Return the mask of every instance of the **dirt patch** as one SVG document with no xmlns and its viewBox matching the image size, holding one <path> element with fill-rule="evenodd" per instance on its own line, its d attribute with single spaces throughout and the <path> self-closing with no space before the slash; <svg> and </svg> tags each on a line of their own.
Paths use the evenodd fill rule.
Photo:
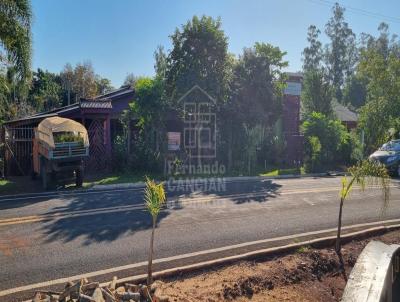
<svg viewBox="0 0 400 302">
<path fill-rule="evenodd" d="M 338 259 L 333 249 L 322 249 L 302 248 L 295 253 L 279 256 L 269 259 L 254 261 L 245 261 L 229 266 L 221 266 L 214 269 L 195 273 L 184 274 L 176 278 L 167 279 L 163 287 L 163 293 L 169 296 L 171 301 L 182 301 L 186 302 L 199 301 L 254 301 L 258 302 L 265 301 L 322 301 L 327 302 L 340 300 L 345 286 L 345 281 L 339 270 Z M 367 243 L 371 240 L 379 240 L 387 244 L 400 243 L 400 231 L 395 231 L 383 235 L 364 240 L 351 242 L 343 247 L 343 255 L 345 262 L 347 275 L 349 274 L 358 256 Z"/>
</svg>

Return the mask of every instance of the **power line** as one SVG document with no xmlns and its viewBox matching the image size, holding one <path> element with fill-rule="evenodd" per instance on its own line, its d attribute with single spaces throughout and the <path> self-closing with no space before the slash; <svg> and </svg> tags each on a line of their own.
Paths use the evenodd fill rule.
<svg viewBox="0 0 400 302">
<path fill-rule="evenodd" d="M 371 17 L 379 19 L 383 21 L 398 23 L 400 23 L 400 18 L 386 15 L 383 14 L 370 11 L 355 7 L 339 4 L 343 7 L 348 11 L 358 14 L 365 15 L 363 16 Z M 336 2 L 325 0 L 307 0 L 310 2 L 327 6 L 332 7 Z"/>
</svg>

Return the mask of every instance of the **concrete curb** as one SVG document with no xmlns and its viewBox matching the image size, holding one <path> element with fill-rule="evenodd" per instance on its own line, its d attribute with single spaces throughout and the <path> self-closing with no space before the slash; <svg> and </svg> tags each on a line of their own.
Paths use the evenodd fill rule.
<svg viewBox="0 0 400 302">
<path fill-rule="evenodd" d="M 212 179 L 221 179 L 227 182 L 239 182 L 259 180 L 287 179 L 300 178 L 319 177 L 330 176 L 334 174 L 327 172 L 322 173 L 313 173 L 300 175 L 294 174 L 283 175 L 271 176 L 250 176 L 228 177 L 222 177 L 200 178 L 178 179 L 174 179 L 171 181 L 164 181 L 170 185 L 182 185 L 189 184 L 194 181 L 199 183 L 203 183 L 208 181 Z M 95 190 L 116 189 L 141 188 L 145 186 L 145 182 L 137 182 L 135 183 L 123 183 L 119 184 L 99 185 L 95 185 L 87 190 Z M 335 171 L 334 175 L 339 175 L 341 174 Z"/>
<path fill-rule="evenodd" d="M 232 256 L 224 257 L 217 259 L 196 263 L 163 270 L 153 273 L 153 277 L 156 279 L 165 278 L 180 275 L 178 274 L 193 272 L 219 265 L 227 265 L 235 263 L 239 261 L 264 258 L 273 256 L 279 254 L 292 252 L 296 251 L 299 247 L 310 245 L 316 248 L 333 247 L 336 237 L 335 235 L 334 235 L 308 240 L 270 248 L 261 249 L 254 251 Z M 367 238 L 371 236 L 385 233 L 396 229 L 400 229 L 400 224 L 393 224 L 391 225 L 384 225 L 348 233 L 342 236 L 342 242 L 345 243 L 357 239 Z M 148 274 L 142 274 L 134 276 L 118 279 L 117 284 L 121 285 L 125 283 L 145 283 Z M 44 286 L 38 286 L 31 289 L 20 290 L 19 292 L 30 291 L 37 289 Z M 102 286 L 107 286 L 110 281 L 99 284 Z M 11 295 L 13 293 L 10 293 L 3 296 Z M 61 285 L 62 287 L 62 283 L 55 283 Z M 32 300 L 29 300 L 23 302 L 27 302 Z"/>
<path fill-rule="evenodd" d="M 245 253 L 243 254 L 216 259 L 188 265 L 160 271 L 156 272 L 153 272 L 153 279 L 160 279 L 175 276 L 183 273 L 187 273 L 209 268 L 218 265 L 226 265 L 245 260 L 253 260 L 259 258 L 263 258 L 278 254 L 292 252 L 301 247 L 309 245 L 320 248 L 331 246 L 332 248 L 336 239 L 336 236 L 329 236 L 327 237 L 319 238 L 277 247 L 263 249 Z M 372 236 L 398 229 L 400 229 L 400 224 L 375 227 L 342 235 L 342 243 L 347 243 L 354 240 Z M 142 274 L 136 276 L 118 279 L 117 285 L 121 285 L 125 283 L 136 283 L 145 282 L 148 274 Z M 107 286 L 109 282 L 101 283 L 101 286 Z"/>
</svg>

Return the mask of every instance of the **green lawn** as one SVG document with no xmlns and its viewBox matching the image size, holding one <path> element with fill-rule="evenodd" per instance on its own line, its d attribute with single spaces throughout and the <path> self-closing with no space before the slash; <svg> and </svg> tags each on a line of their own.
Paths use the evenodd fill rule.
<svg viewBox="0 0 400 302">
<path fill-rule="evenodd" d="M 6 194 L 15 190 L 16 184 L 13 182 L 6 180 L 0 180 L 0 195 L 2 195 Z"/>
<path fill-rule="evenodd" d="M 146 174 L 137 172 L 135 173 L 116 173 L 99 174 L 95 175 L 86 175 L 83 187 L 85 188 L 89 188 L 95 185 L 104 185 L 128 183 L 142 182 L 145 181 Z M 37 192 L 43 191 L 40 180 L 33 181 L 28 177 L 14 177 L 7 180 L 0 180 L 0 195 Z M 252 176 L 275 176 L 291 174 L 299 174 L 298 169 L 292 168 L 279 169 L 279 168 L 274 167 L 266 171 L 264 170 L 255 171 Z M 224 175 L 177 175 L 170 177 L 176 179 L 196 178 L 219 177 L 242 176 L 238 174 L 228 174 Z M 160 181 L 167 179 L 162 174 L 148 173 L 147 177 Z M 75 189 L 75 185 L 71 183 L 64 188 L 73 190 Z M 304 169 L 301 167 L 301 174 L 304 174 Z"/>
<path fill-rule="evenodd" d="M 105 185 L 125 183 L 132 183 L 145 181 L 146 174 L 130 173 L 109 173 L 111 174 L 95 175 L 87 176 L 83 185 L 86 188 L 96 185 Z M 163 179 L 162 175 L 149 173 L 147 176 L 152 179 L 161 180 Z"/>
<path fill-rule="evenodd" d="M 302 167 L 301 166 L 300 170 L 296 168 L 277 169 L 273 169 L 259 174 L 261 176 L 271 176 L 288 175 L 292 175 L 290 174 L 297 175 L 301 175 L 305 174 L 304 168 Z"/>
<path fill-rule="evenodd" d="M 39 192 L 41 191 L 41 187 L 40 182 L 35 182 L 31 181 L 30 177 L 13 177 L 11 178 L 6 180 L 2 179 L 0 179 L 0 195 L 8 195 L 26 193 Z"/>
<path fill-rule="evenodd" d="M 127 183 L 132 183 L 145 181 L 146 174 L 142 173 L 109 173 L 111 174 L 95 175 L 87 176 L 84 183 L 84 187 L 87 188 L 96 185 L 105 185 Z M 303 168 L 300 169 L 300 173 L 298 169 L 294 168 L 286 168 L 284 169 L 272 169 L 267 171 L 263 171 L 258 173 L 255 172 L 252 176 L 273 176 L 293 174 L 306 174 L 305 173 Z M 226 174 L 226 175 L 186 175 L 178 175 L 172 176 L 170 177 L 176 179 L 197 178 L 218 177 L 222 177 L 239 176 L 235 175 Z M 157 180 L 165 180 L 165 177 L 161 174 L 156 174 L 147 174 L 148 177 Z"/>
</svg>

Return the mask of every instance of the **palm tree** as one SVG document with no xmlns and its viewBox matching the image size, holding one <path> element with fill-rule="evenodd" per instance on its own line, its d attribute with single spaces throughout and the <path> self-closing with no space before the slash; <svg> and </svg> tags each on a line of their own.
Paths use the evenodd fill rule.
<svg viewBox="0 0 400 302">
<path fill-rule="evenodd" d="M 157 184 L 152 180 L 151 180 L 146 177 L 146 187 L 144 192 L 144 196 L 147 210 L 151 214 L 152 218 L 152 231 L 151 235 L 149 255 L 148 264 L 148 270 L 147 283 L 149 286 L 152 282 L 152 268 L 153 254 L 154 236 L 157 220 L 158 215 L 162 207 L 166 200 L 166 196 L 163 183 Z"/>
<path fill-rule="evenodd" d="M 341 251 L 341 238 L 342 216 L 343 207 L 345 199 L 347 198 L 354 184 L 358 184 L 364 191 L 367 185 L 378 186 L 382 189 L 382 197 L 383 201 L 382 212 L 383 214 L 388 205 L 390 190 L 389 192 L 390 180 L 386 167 L 380 163 L 367 160 L 365 160 L 348 169 L 351 175 L 350 181 L 345 177 L 342 178 L 342 188 L 340 194 L 340 203 L 338 221 L 337 235 L 335 249 L 339 259 L 341 269 L 345 277 L 344 268 L 344 263 Z"/>
<path fill-rule="evenodd" d="M 32 14 L 30 2 L 29 0 L 0 0 L 0 45 L 4 52 L 0 52 L 0 62 L 13 65 L 16 69 L 19 80 L 25 80 L 30 77 L 31 55 L 31 30 Z"/>
</svg>

